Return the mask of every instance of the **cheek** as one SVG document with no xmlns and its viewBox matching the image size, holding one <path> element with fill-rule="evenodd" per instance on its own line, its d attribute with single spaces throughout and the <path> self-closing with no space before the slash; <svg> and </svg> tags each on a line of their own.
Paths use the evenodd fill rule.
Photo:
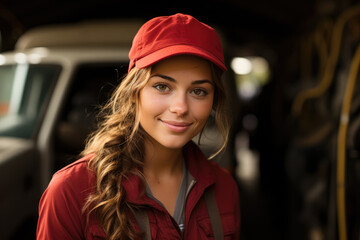
<svg viewBox="0 0 360 240">
<path fill-rule="evenodd" d="M 200 104 L 195 104 L 193 110 L 194 117 L 199 121 L 205 123 L 210 115 L 213 106 L 212 101 L 208 101 Z"/>
<path fill-rule="evenodd" d="M 166 101 L 158 96 L 157 96 L 153 94 L 149 91 L 141 91 L 140 94 L 140 100 L 139 107 L 140 119 L 141 121 L 141 116 L 148 115 L 153 115 L 155 116 L 161 113 L 165 107 Z"/>
</svg>

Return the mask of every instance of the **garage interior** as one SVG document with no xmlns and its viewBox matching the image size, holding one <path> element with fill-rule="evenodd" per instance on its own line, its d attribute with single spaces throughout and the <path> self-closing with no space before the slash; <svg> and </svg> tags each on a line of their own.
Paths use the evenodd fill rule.
<svg viewBox="0 0 360 240">
<path fill-rule="evenodd" d="M 179 12 L 190 14 L 216 28 L 221 34 L 229 71 L 225 77 L 236 90 L 235 95 L 230 95 L 232 127 L 227 152 L 229 161 L 226 166 L 238 181 L 241 198 L 242 240 L 270 239 L 313 240 L 360 239 L 360 192 L 358 188 L 360 181 L 360 91 L 358 74 L 360 49 L 360 5 L 354 0 L 315 0 L 292 1 L 278 0 L 224 0 L 167 2 L 143 1 L 130 1 L 100 0 L 84 2 L 80 1 L 47 1 L 43 0 L 25 1 L 2 0 L 0 4 L 0 52 L 12 51 L 19 37 L 30 29 L 45 25 L 80 23 L 89 20 L 134 19 L 147 20 L 156 16 L 173 14 Z M 258 64 L 260 73 L 254 71 L 252 75 L 236 68 L 236 61 L 247 61 L 253 65 Z M 338 205 L 341 193 L 346 199 L 344 205 Z M 266 70 L 260 71 L 265 66 Z"/>
</svg>

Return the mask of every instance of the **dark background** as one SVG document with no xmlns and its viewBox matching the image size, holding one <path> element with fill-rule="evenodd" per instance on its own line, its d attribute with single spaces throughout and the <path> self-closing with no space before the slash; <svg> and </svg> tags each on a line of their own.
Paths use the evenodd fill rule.
<svg viewBox="0 0 360 240">
<path fill-rule="evenodd" d="M 113 0 L 81 1 L 49 1 L 45 0 L 23 1 L 2 0 L 0 4 L 0 26 L 3 31 L 3 49 L 9 49 L 19 35 L 28 29 L 38 25 L 80 21 L 85 19 L 138 18 L 149 19 L 156 16 L 173 14 L 179 12 L 190 14 L 207 23 L 219 25 L 224 30 L 230 41 L 236 44 L 256 39 L 267 42 L 276 42 L 281 38 L 299 34 L 305 28 L 309 27 L 321 8 L 331 8 L 327 11 L 334 11 L 335 4 L 324 1 L 313 1 L 309 0 L 299 1 L 289 1 L 279 0 L 271 1 L 261 0 L 251 1 L 229 0 L 191 1 L 187 0 L 179 1 L 117 1 Z M 342 1 L 341 5 L 348 6 Z"/>
<path fill-rule="evenodd" d="M 259 120 L 258 129 L 249 133 L 251 138 L 250 147 L 260 153 L 260 188 L 255 191 L 249 191 L 240 184 L 242 217 L 242 239 L 308 239 L 312 240 L 335 239 L 337 235 L 335 215 L 331 215 L 336 206 L 331 203 L 334 198 L 332 191 L 332 173 L 334 169 L 332 150 L 336 147 L 332 142 L 336 135 L 336 130 L 318 145 L 304 148 L 291 144 L 296 137 L 314 131 L 322 123 L 311 110 L 306 120 L 300 121 L 291 117 L 290 110 L 294 92 L 301 78 L 301 61 L 302 41 L 316 30 L 317 26 L 325 20 L 335 21 L 342 12 L 357 5 L 357 1 L 293 0 L 256 0 L 162 1 L 117 1 L 113 0 L 81 1 L 40 0 L 26 1 L 2 0 L 0 6 L 1 51 L 11 50 L 19 36 L 28 29 L 46 24 L 71 23 L 91 19 L 141 18 L 145 21 L 156 16 L 173 14 L 179 12 L 190 14 L 202 21 L 221 30 L 226 40 L 225 51 L 227 58 L 246 53 L 262 56 L 269 60 L 271 68 L 271 82 L 265 86 L 260 95 L 251 101 L 238 103 L 239 113 L 233 117 L 235 122 L 232 132 L 232 137 L 242 129 L 241 122 L 243 116 L 249 113 L 256 115 Z M 313 203 L 306 202 L 306 195 L 311 190 L 311 186 L 317 183 L 315 179 L 322 179 L 326 184 L 326 189 Z M 298 172 L 288 171 L 287 166 L 293 162 L 289 156 L 301 157 L 305 160 Z M 359 239 L 359 221 L 357 217 L 351 219 L 352 223 L 348 230 L 351 239 Z M 340 53 L 339 68 L 347 69 L 349 53 L 352 49 Z M 355 43 L 347 40 L 354 46 L 359 42 L 359 34 L 355 28 L 347 30 L 356 37 Z M 317 71 L 319 58 L 314 57 L 313 72 Z M 350 204 L 352 210 L 358 211 L 357 204 Z M 347 201 L 353 202 L 357 199 L 354 197 Z M 327 98 L 332 98 L 331 93 Z"/>
</svg>

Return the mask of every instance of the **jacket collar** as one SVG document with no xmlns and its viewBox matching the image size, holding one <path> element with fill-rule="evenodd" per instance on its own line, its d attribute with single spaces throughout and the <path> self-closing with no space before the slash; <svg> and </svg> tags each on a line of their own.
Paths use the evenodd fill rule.
<svg viewBox="0 0 360 240">
<path fill-rule="evenodd" d="M 204 155 L 199 148 L 194 142 L 190 141 L 189 143 L 185 145 L 184 150 L 184 155 L 186 163 L 187 168 L 190 173 L 194 178 L 196 180 L 197 184 L 199 184 L 204 188 L 205 188 L 215 183 L 215 177 L 214 172 L 211 167 L 211 166 L 208 161 L 209 161 Z"/>
<path fill-rule="evenodd" d="M 187 169 L 197 182 L 197 186 L 204 189 L 216 182 L 215 181 L 215 177 L 210 164 L 206 161 L 208 161 L 196 144 L 191 141 L 184 146 L 184 156 L 187 168 Z M 134 174 L 132 174 L 122 181 L 122 185 L 126 192 L 126 200 L 131 203 L 141 205 L 154 205 L 155 201 L 145 195 L 145 187 L 142 178 Z"/>
</svg>

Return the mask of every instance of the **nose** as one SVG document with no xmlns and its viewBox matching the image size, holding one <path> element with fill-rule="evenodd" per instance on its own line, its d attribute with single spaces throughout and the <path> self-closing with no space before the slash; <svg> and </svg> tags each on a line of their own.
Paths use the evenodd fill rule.
<svg viewBox="0 0 360 240">
<path fill-rule="evenodd" d="M 176 95 L 175 93 L 171 100 L 170 106 L 169 108 L 170 112 L 175 113 L 179 116 L 184 115 L 188 112 L 188 104 L 187 100 L 186 93 L 177 93 Z"/>
</svg>

